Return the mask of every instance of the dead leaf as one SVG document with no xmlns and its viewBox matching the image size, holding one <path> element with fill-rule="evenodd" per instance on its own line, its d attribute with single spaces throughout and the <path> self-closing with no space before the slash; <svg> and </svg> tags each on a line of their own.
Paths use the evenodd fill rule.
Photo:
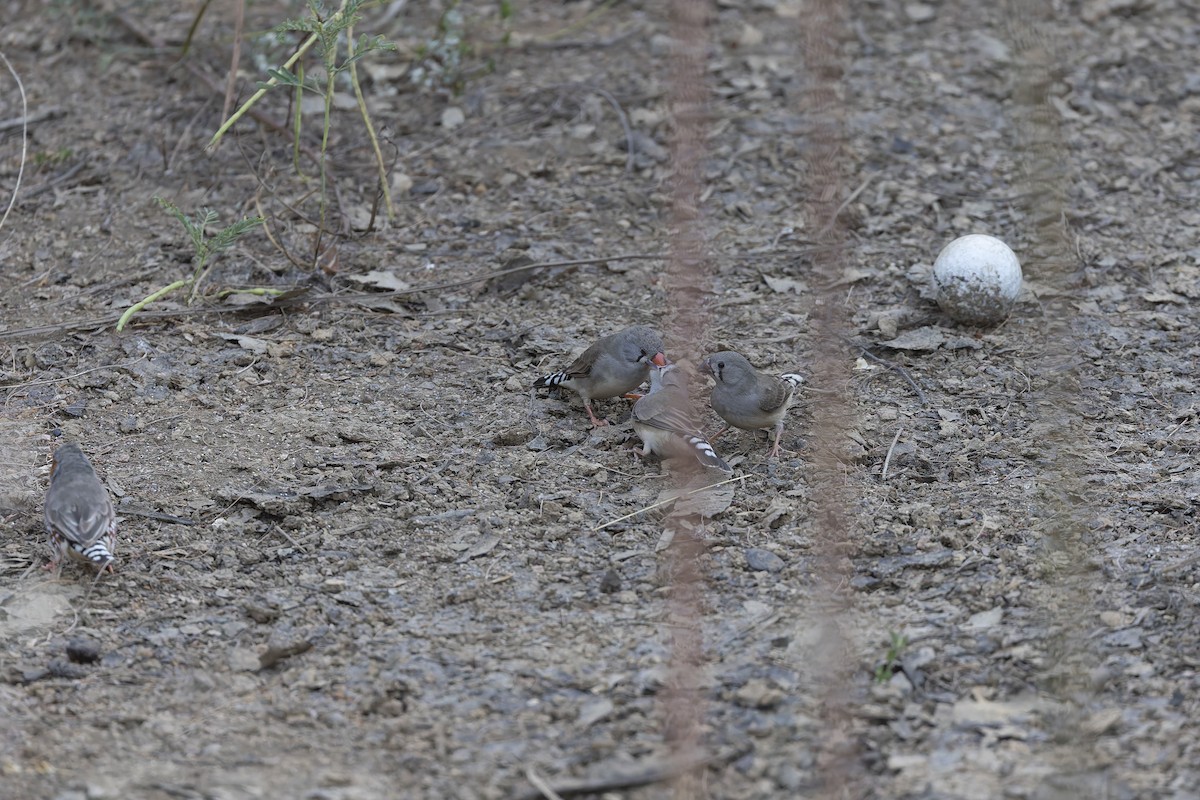
<svg viewBox="0 0 1200 800">
<path fill-rule="evenodd" d="M 1045 702 L 1032 695 L 1022 695 L 1005 702 L 995 702 L 984 699 L 962 700 L 955 702 L 952 708 L 952 718 L 955 724 L 966 728 L 987 727 L 1027 720 L 1033 712 L 1045 707 Z"/>
<path fill-rule="evenodd" d="M 348 280 L 386 290 L 397 291 L 405 291 L 410 288 L 410 284 L 391 272 L 374 270 L 361 275 L 346 275 Z"/>
<path fill-rule="evenodd" d="M 788 293 L 803 294 L 807 289 L 806 284 L 802 281 L 789 278 L 768 276 L 764 274 L 763 279 L 770 289 L 777 293 Z"/>
<path fill-rule="evenodd" d="M 586 729 L 609 716 L 614 711 L 615 707 L 612 701 L 605 698 L 597 698 L 586 703 L 580 710 L 578 720 L 579 728 Z"/>
<path fill-rule="evenodd" d="M 873 273 L 868 270 L 851 267 L 847 267 L 839 278 L 834 282 L 833 286 L 840 286 L 852 284 L 871 277 Z"/>
<path fill-rule="evenodd" d="M 1186 298 L 1174 293 L 1166 291 L 1149 291 L 1142 294 L 1141 297 L 1144 301 L 1152 303 L 1186 303 Z"/>
<path fill-rule="evenodd" d="M 456 563 L 464 563 L 470 560 L 486 555 L 494 549 L 500 540 L 500 536 L 490 535 L 485 537 L 479 542 L 468 550 L 464 552 L 456 559 Z"/>
<path fill-rule="evenodd" d="M 259 294 L 248 292 L 232 292 L 223 298 L 223 303 L 230 306 L 241 307 L 256 305 L 271 305 L 273 298 L 270 294 Z"/>
<path fill-rule="evenodd" d="M 881 343 L 887 347 L 899 350 L 932 351 L 939 348 L 946 340 L 945 334 L 935 326 L 927 326 L 904 332 L 894 339 Z"/>
<path fill-rule="evenodd" d="M 964 627 L 970 630 L 985 630 L 999 625 L 1003 618 L 1003 608 L 998 606 L 991 609 L 973 614 L 966 622 Z"/>
<path fill-rule="evenodd" d="M 217 335 L 228 341 L 234 341 L 242 348 L 257 354 L 263 354 L 267 353 L 270 343 L 268 341 L 254 337 L 242 335 L 220 333 Z"/>
<path fill-rule="evenodd" d="M 267 669 L 284 660 L 308 651 L 313 647 L 313 641 L 307 638 L 307 634 L 272 634 L 265 652 L 259 656 L 260 669 Z"/>
<path fill-rule="evenodd" d="M 1080 728 L 1088 735 L 1098 736 L 1109 732 L 1119 724 L 1124 716 L 1120 708 L 1109 708 L 1094 713 L 1084 719 Z"/>
</svg>

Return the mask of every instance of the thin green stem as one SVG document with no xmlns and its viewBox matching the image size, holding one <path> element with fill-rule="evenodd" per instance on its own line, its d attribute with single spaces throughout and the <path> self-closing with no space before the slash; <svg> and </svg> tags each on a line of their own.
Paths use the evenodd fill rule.
<svg viewBox="0 0 1200 800">
<path fill-rule="evenodd" d="M 326 84 L 322 138 L 320 152 L 320 182 L 321 186 L 319 224 L 317 235 L 317 246 L 314 253 L 314 259 L 320 259 L 320 242 L 326 228 L 328 204 L 327 179 L 327 151 L 332 122 L 332 106 L 335 88 L 336 68 L 336 44 L 325 52 Z"/>
<path fill-rule="evenodd" d="M 304 70 L 302 62 L 298 67 L 296 72 L 299 82 L 295 88 L 293 99 L 294 106 L 293 117 L 293 157 L 294 167 L 298 176 L 304 179 L 304 172 L 302 168 L 300 159 L 302 138 L 303 106 L 303 92 Z"/>
<path fill-rule="evenodd" d="M 116 331 L 121 332 L 124 327 L 132 316 L 143 309 L 148 305 L 175 290 L 186 286 L 193 281 L 191 278 L 179 280 L 152 293 L 126 310 L 119 319 L 116 326 Z"/>
<path fill-rule="evenodd" d="M 206 146 L 206 150 L 213 151 L 224 135 L 272 87 L 279 84 L 275 78 L 271 78 L 244 103 L 218 130 Z M 319 33 L 313 33 L 283 65 L 283 69 L 290 71 L 295 64 L 321 38 Z M 345 11 L 348 0 L 343 0 L 342 6 L 324 23 L 327 25 L 341 18 Z"/>
<path fill-rule="evenodd" d="M 349 26 L 347 30 L 348 54 L 350 61 L 350 70 L 351 80 L 357 103 L 372 145 L 379 174 L 380 187 L 384 197 L 389 221 L 394 220 L 396 216 L 387 175 L 387 170 L 377 136 L 372 123 L 359 80 L 356 66 L 357 62 L 354 58 L 354 36 L 353 26 Z"/>
<path fill-rule="evenodd" d="M 194 302 L 201 284 L 210 272 L 215 261 L 215 257 L 210 261 L 206 254 L 194 270 L 191 281 L 191 288 L 187 302 L 189 306 Z"/>
</svg>

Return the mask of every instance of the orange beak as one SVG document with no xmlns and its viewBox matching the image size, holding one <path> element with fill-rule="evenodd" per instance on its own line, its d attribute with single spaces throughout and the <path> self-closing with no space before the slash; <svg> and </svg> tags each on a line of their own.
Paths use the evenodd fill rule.
<svg viewBox="0 0 1200 800">
<path fill-rule="evenodd" d="M 665 357 L 663 353 L 658 353 L 652 358 L 652 363 L 657 366 L 662 367 L 666 366 L 667 364 Z"/>
</svg>

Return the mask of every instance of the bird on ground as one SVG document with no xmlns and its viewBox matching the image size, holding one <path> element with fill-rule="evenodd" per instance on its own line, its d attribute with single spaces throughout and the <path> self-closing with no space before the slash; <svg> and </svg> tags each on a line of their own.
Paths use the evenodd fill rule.
<svg viewBox="0 0 1200 800">
<path fill-rule="evenodd" d="M 54 556 L 47 569 L 61 568 L 62 558 L 66 555 L 99 567 L 99 572 L 113 571 L 116 525 L 115 512 L 107 491 L 98 478 L 88 458 L 75 443 L 61 445 L 54 453 L 50 484 L 45 500 L 44 514 Z"/>
<path fill-rule="evenodd" d="M 711 396 L 711 406 L 727 425 L 710 438 L 714 439 L 734 427 L 746 430 L 774 429 L 774 437 L 770 457 L 778 456 L 786 412 L 795 400 L 797 388 L 805 381 L 800 374 L 789 373 L 778 376 L 766 374 L 754 368 L 746 358 L 736 351 L 722 351 L 709 356 L 702 361 L 704 369 L 714 377 L 716 383 Z"/>
<path fill-rule="evenodd" d="M 596 417 L 592 405 L 593 400 L 617 397 L 633 390 L 647 379 L 651 365 L 666 365 L 661 336 L 648 326 L 639 325 L 630 327 L 600 339 L 588 348 L 565 369 L 538 378 L 533 385 L 534 389 L 563 387 L 573 390 L 582 397 L 585 409 L 594 427 L 608 425 L 607 420 Z"/>
<path fill-rule="evenodd" d="M 651 390 L 635 402 L 632 412 L 633 428 L 643 443 L 642 449 L 633 451 L 643 457 L 655 453 L 663 458 L 693 458 L 702 465 L 714 467 L 726 473 L 732 472 L 731 467 L 717 455 L 693 418 L 685 378 L 675 364 L 652 367 L 650 373 Z"/>
</svg>

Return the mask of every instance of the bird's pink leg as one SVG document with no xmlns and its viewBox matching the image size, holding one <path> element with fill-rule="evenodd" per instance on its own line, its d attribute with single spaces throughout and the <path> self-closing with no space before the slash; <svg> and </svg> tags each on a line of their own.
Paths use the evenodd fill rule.
<svg viewBox="0 0 1200 800">
<path fill-rule="evenodd" d="M 43 567 L 44 571 L 53 571 L 55 579 L 61 578 L 63 563 L 65 555 L 60 553 Z"/>
<path fill-rule="evenodd" d="M 593 427 L 601 427 L 609 424 L 607 420 L 602 418 L 599 418 L 595 415 L 591 406 L 591 401 L 585 398 L 584 402 L 584 406 L 591 420 Z"/>
<path fill-rule="evenodd" d="M 773 458 L 778 457 L 780 450 L 780 441 L 783 431 L 783 423 L 782 420 L 775 426 L 775 432 L 773 446 L 768 457 Z"/>
</svg>

